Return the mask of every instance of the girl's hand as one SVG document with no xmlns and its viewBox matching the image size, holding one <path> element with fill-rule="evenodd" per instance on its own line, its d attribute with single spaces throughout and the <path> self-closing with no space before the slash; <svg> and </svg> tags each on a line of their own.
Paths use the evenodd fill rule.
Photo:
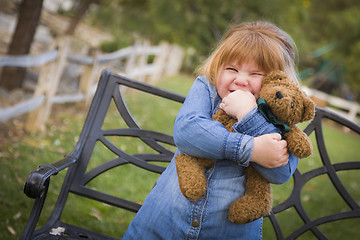
<svg viewBox="0 0 360 240">
<path fill-rule="evenodd" d="M 271 134 L 267 134 L 259 136 L 254 138 L 254 147 L 252 155 L 250 161 L 258 164 L 264 167 L 269 168 L 274 168 L 283 166 L 287 164 L 289 156 L 287 148 L 287 143 L 285 140 L 281 140 L 281 135 L 277 133 L 273 133 Z"/>
<path fill-rule="evenodd" d="M 237 90 L 224 97 L 221 103 L 220 104 L 220 108 L 224 110 L 226 113 L 232 117 L 237 119 L 238 121 L 242 118 L 250 111 L 254 108 L 257 107 L 256 100 L 253 94 L 247 91 Z"/>
</svg>

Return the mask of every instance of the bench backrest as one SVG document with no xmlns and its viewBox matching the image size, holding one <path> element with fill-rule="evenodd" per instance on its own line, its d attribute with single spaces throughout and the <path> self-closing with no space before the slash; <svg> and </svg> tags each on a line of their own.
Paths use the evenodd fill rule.
<svg viewBox="0 0 360 240">
<path fill-rule="evenodd" d="M 346 219 L 354 219 L 349 225 L 353 227 L 360 224 L 360 216 L 359 197 L 350 186 L 343 183 L 344 175 L 348 175 L 347 181 L 354 176 L 355 178 L 353 183 L 360 181 L 359 171 L 348 171 L 351 170 L 360 170 L 360 164 L 359 156 L 357 154 L 356 159 L 348 159 L 344 153 L 350 150 L 354 152 L 358 151 L 356 145 L 360 148 L 360 126 L 334 113 L 324 109 L 316 108 L 316 116 L 303 131 L 308 135 L 312 134 L 312 141 L 314 149 L 314 155 L 317 155 L 321 161 L 317 165 L 310 169 L 304 168 L 303 172 L 300 171 L 302 161 L 308 161 L 308 159 L 302 159 L 297 170 L 295 171 L 291 188 L 291 193 L 287 199 L 274 207 L 269 217 L 275 232 L 276 239 L 296 239 L 306 233 L 307 239 L 329 239 L 326 233 L 330 227 L 338 230 L 339 236 L 346 236 L 343 233 L 350 229 L 341 229 Z M 352 146 L 341 145 L 342 137 L 336 140 L 340 143 L 335 146 L 328 145 L 326 137 L 334 137 L 327 133 L 325 129 L 326 125 L 331 125 L 335 130 L 353 137 L 355 142 Z M 291 209 L 295 212 L 286 217 L 299 218 L 299 225 L 285 235 L 286 229 L 282 228 L 277 219 L 281 219 L 283 214 Z M 317 208 L 306 206 L 310 201 L 317 202 Z M 330 155 L 327 149 L 334 148 L 338 155 Z M 335 207 L 328 211 L 321 211 L 321 209 L 332 207 L 328 205 L 337 205 L 342 207 Z M 331 190 L 331 194 L 322 191 L 322 187 Z M 331 223 L 327 229 L 322 226 Z M 314 210 L 320 212 L 319 214 L 313 213 Z M 306 195 L 311 191 L 313 195 Z M 338 237 L 332 236 L 331 238 L 337 239 Z M 318 199 L 314 199 L 314 195 L 318 197 Z M 289 220 L 282 219 L 283 222 Z M 338 196 L 334 199 L 334 195 Z"/>
<path fill-rule="evenodd" d="M 101 189 L 97 190 L 86 187 L 88 183 L 100 175 L 118 166 L 131 164 L 148 171 L 161 174 L 165 170 L 165 166 L 160 166 L 150 162 L 169 162 L 172 158 L 174 152 L 165 147 L 161 143 L 174 146 L 173 137 L 170 135 L 141 128 L 132 115 L 124 100 L 122 93 L 127 88 L 135 89 L 161 97 L 162 100 L 168 99 L 182 103 L 185 100 L 183 96 L 163 90 L 153 86 L 138 82 L 113 74 L 108 69 L 102 73 L 97 92 L 95 96 L 77 145 L 75 149 L 69 156 L 77 159 L 81 163 L 69 171 L 68 177 L 71 182 L 69 190 L 73 193 L 88 197 L 108 204 L 136 212 L 140 208 L 141 204 L 118 197 L 112 197 L 103 193 Z M 120 147 L 116 146 L 108 137 L 112 136 L 121 137 L 137 138 L 155 151 L 151 153 L 130 153 Z M 99 141 L 117 157 L 97 166 L 89 171 L 89 162 L 92 156 L 95 146 Z M 104 129 L 104 121 L 109 109 L 111 102 L 114 102 L 119 114 L 118 121 L 122 118 L 126 124 L 125 128 L 108 129 Z"/>
<path fill-rule="evenodd" d="M 175 150 L 171 132 L 166 133 L 145 129 L 139 126 L 130 110 L 132 106 L 128 106 L 125 101 L 122 92 L 134 89 L 160 97 L 161 102 L 166 99 L 176 102 L 181 105 L 185 97 L 147 84 L 124 78 L 105 70 L 102 74 L 92 103 L 77 145 L 71 153 L 57 163 L 50 165 L 40 166 L 47 171 L 59 172 L 66 164 L 71 165 L 68 170 L 58 200 L 49 220 L 44 227 L 48 229 L 53 229 L 60 226 L 72 227 L 71 223 L 64 223 L 59 220 L 64 213 L 65 203 L 71 211 L 76 209 L 69 196 L 76 195 L 96 201 L 96 208 L 106 208 L 110 205 L 131 212 L 136 213 L 141 206 L 142 199 L 134 199 L 132 195 L 141 190 L 134 187 L 123 189 L 122 185 L 143 182 L 148 174 L 157 173 L 145 188 L 150 190 L 159 174 L 166 168 L 166 163 L 171 160 Z M 356 132 L 357 138 L 360 133 L 359 125 L 338 116 L 328 111 L 321 109 L 317 109 L 316 118 L 306 127 L 305 132 L 309 135 L 315 131 L 316 145 L 323 164 L 315 169 L 304 172 L 296 171 L 293 178 L 293 186 L 289 197 L 274 207 L 272 212 L 268 218 L 277 239 L 294 239 L 308 231 L 320 239 L 327 239 L 326 235 L 321 229 L 322 224 L 334 221 L 360 217 L 360 211 L 359 204 L 347 190 L 337 175 L 338 171 L 360 169 L 360 162 L 357 158 L 350 162 L 333 163 L 327 153 L 323 132 L 323 119 L 330 119 Z M 321 175 L 327 175 L 336 190 L 349 208 L 345 211 L 319 217 L 314 219 L 304 207 L 304 197 L 301 193 L 305 185 L 312 179 Z M 293 208 L 301 220 L 298 226 L 289 232 L 281 227 L 281 214 Z M 123 224 L 121 218 L 111 215 L 112 211 L 107 212 L 110 216 L 104 216 L 94 207 L 89 214 L 96 221 L 108 219 L 116 223 L 109 228 L 121 228 L 122 224 L 126 227 L 120 231 L 125 232 L 127 223 Z M 106 182 L 110 174 L 120 187 L 110 194 L 97 183 Z M 123 125 L 119 127 L 106 124 L 110 109 L 115 107 L 115 121 L 123 119 Z M 73 227 L 73 231 L 77 236 L 84 237 L 89 236 L 94 229 L 87 231 L 88 227 L 82 228 Z M 124 146 L 124 139 L 129 142 L 134 138 L 142 142 L 142 147 L 132 148 L 132 144 Z M 124 179 L 124 172 L 128 173 L 137 167 L 143 173 L 135 173 L 134 178 Z M 95 159 L 101 156 L 109 156 L 107 160 L 99 162 Z M 107 151 L 108 155 L 96 152 L 103 149 Z M 115 170 L 125 167 L 123 172 Z M 116 139 L 121 136 L 121 141 Z M 150 115 L 155 113 L 149 111 Z"/>
</svg>

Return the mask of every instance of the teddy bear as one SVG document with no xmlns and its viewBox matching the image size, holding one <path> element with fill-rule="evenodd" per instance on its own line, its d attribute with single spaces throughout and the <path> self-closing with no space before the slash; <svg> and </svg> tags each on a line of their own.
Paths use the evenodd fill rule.
<svg viewBox="0 0 360 240">
<path fill-rule="evenodd" d="M 258 101 L 258 110 L 268 121 L 272 123 L 281 130 L 282 136 L 287 142 L 288 150 L 295 156 L 299 158 L 304 158 L 310 156 L 313 150 L 311 142 L 307 135 L 294 124 L 310 120 L 315 116 L 315 104 L 301 89 L 299 85 L 292 82 L 288 79 L 284 72 L 277 70 L 268 74 L 263 80 Z M 245 169 L 246 185 L 246 190 L 244 195 L 229 205 L 228 216 L 229 221 L 237 224 L 241 224 L 250 222 L 260 218 L 270 213 L 272 204 L 271 188 L 269 182 L 265 179 L 256 170 L 251 164 Z M 195 202 L 199 200 L 206 194 L 207 186 L 206 169 L 210 169 L 216 160 L 193 157 L 180 153 L 175 158 L 176 168 L 178 176 L 179 184 L 182 194 L 191 201 Z M 228 131 L 234 132 L 233 127 L 237 120 L 227 115 L 224 111 L 220 109 L 213 115 L 213 120 L 218 121 L 223 124 Z"/>
</svg>

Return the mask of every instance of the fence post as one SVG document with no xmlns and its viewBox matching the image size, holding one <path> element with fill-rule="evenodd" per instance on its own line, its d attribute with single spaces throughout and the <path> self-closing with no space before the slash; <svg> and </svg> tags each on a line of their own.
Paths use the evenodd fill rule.
<svg viewBox="0 0 360 240">
<path fill-rule="evenodd" d="M 150 81 L 153 83 L 157 81 L 161 78 L 164 73 L 165 67 L 166 67 L 166 63 L 170 49 L 170 45 L 168 43 L 164 42 L 163 41 L 160 45 L 160 53 L 157 55 L 156 56 L 154 60 L 154 69 L 155 69 L 152 75 L 151 76 Z"/>
<path fill-rule="evenodd" d="M 136 66 L 136 62 L 137 54 L 139 46 L 140 43 L 137 40 L 132 47 L 131 46 L 132 50 L 129 56 L 126 61 L 124 70 L 124 74 L 127 76 L 133 71 Z"/>
<path fill-rule="evenodd" d="M 354 103 L 352 103 L 349 109 L 349 119 L 352 121 L 356 122 L 356 118 L 358 111 L 359 113 L 360 107 L 359 109 L 358 103 L 357 105 L 355 101 Z"/>
<path fill-rule="evenodd" d="M 60 38 L 55 41 L 55 46 L 58 50 L 58 57 L 55 61 L 48 63 L 42 67 L 40 73 L 36 89 L 33 96 L 45 96 L 45 101 L 43 105 L 28 114 L 27 120 L 25 128 L 28 131 L 44 130 L 45 124 L 50 114 L 52 105 L 52 97 L 56 94 L 62 73 L 66 64 L 66 59 L 68 54 L 70 42 L 70 37 L 63 37 L 65 38 Z"/>
<path fill-rule="evenodd" d="M 181 68 L 184 56 L 184 52 L 182 48 L 177 45 L 173 44 L 168 54 L 168 56 L 167 63 L 165 67 L 165 71 L 164 75 L 166 76 L 170 76 L 178 74 Z"/>
<path fill-rule="evenodd" d="M 92 96 L 93 96 L 93 88 L 94 86 L 99 73 L 99 59 L 98 61 L 99 54 L 98 50 L 94 48 L 90 48 L 92 49 L 89 49 L 89 54 L 93 59 L 93 60 L 92 64 L 88 64 L 84 65 L 84 69 L 80 79 L 79 88 L 79 92 L 83 94 L 84 96 L 84 100 L 86 107 L 90 104 Z"/>
<path fill-rule="evenodd" d="M 150 45 L 150 42 L 148 41 L 144 41 L 141 47 L 139 52 L 137 53 L 139 56 L 137 63 L 137 69 L 139 74 L 137 80 L 143 82 L 145 81 L 146 73 L 146 67 L 148 59 L 148 53 Z"/>
</svg>

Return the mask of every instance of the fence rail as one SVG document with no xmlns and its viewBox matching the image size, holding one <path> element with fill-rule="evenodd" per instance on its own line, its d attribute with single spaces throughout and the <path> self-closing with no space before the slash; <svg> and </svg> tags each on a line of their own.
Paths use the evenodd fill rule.
<svg viewBox="0 0 360 240">
<path fill-rule="evenodd" d="M 3 122 L 26 113 L 30 113 L 26 125 L 27 131 L 34 131 L 43 128 L 51 112 L 51 108 L 52 104 L 63 104 L 63 103 L 84 101 L 88 105 L 96 89 L 96 82 L 102 69 L 114 65 L 116 69 L 112 71 L 127 77 L 144 81 L 146 77 L 151 81 L 158 79 L 162 76 L 173 75 L 179 71 L 183 60 L 183 51 L 178 46 L 165 43 L 155 46 L 150 46 L 149 42 L 137 42 L 132 46 L 107 54 L 101 54 L 94 50 L 91 55 L 72 54 L 70 49 L 71 39 L 67 37 L 65 38 L 59 38 L 52 47 L 53 50 L 34 56 L 27 55 L 23 56 L 0 56 L 0 67 L 40 67 L 40 72 L 39 79 L 33 97 L 24 101 L 8 107 L 0 108 L 0 122 Z M 352 121 L 359 121 L 360 109 L 360 105 L 354 102 L 332 96 L 314 89 L 305 89 L 310 96 L 316 99 L 320 107 L 325 107 L 347 118 Z M 67 63 L 72 63 L 83 66 L 83 71 L 77 91 L 71 94 L 56 95 L 62 73 Z M 152 56 L 151 62 L 148 56 Z"/>
<path fill-rule="evenodd" d="M 19 56 L 0 56 L 0 67 L 5 67 L 3 66 L 12 67 L 36 67 L 44 65 L 49 62 L 56 60 L 58 56 L 58 51 L 55 50 L 43 53 L 36 56 L 23 55 Z"/>
<path fill-rule="evenodd" d="M 360 122 L 360 106 L 357 102 L 349 101 L 345 99 L 333 96 L 315 89 L 311 89 L 305 88 L 304 90 L 306 91 L 309 96 L 313 98 L 316 103 L 319 107 L 325 108 L 334 112 L 352 121 L 356 122 Z"/>
<path fill-rule="evenodd" d="M 54 103 L 60 104 L 70 102 L 76 102 L 83 101 L 88 105 L 96 89 L 96 81 L 99 77 L 101 70 L 106 67 L 114 67 L 113 71 L 128 77 L 143 81 L 146 79 L 153 81 L 161 77 L 175 74 L 180 70 L 184 54 L 181 48 L 175 45 L 163 43 L 158 46 L 150 46 L 149 42 L 137 42 L 132 46 L 107 54 L 101 54 L 96 50 L 89 55 L 71 54 L 71 38 L 65 37 L 57 39 L 51 49 L 56 49 L 34 56 L 29 55 L 19 56 L 0 56 L 0 67 L 40 67 L 40 73 L 33 97 L 9 107 L 0 108 L 0 123 L 28 112 L 28 117 L 26 125 L 26 130 L 31 131 L 35 131 L 43 128 L 51 112 L 51 108 Z M 65 68 L 67 63 L 73 63 L 82 66 L 83 70 L 77 91 L 71 94 L 56 95 L 62 74 Z"/>
<path fill-rule="evenodd" d="M 21 102 L 10 107 L 2 108 L 0 110 L 0 122 L 3 122 L 12 118 L 23 114 L 31 111 L 37 108 L 44 103 L 45 97 L 46 96 L 37 96 L 39 97 L 34 97 L 25 101 Z"/>
</svg>

